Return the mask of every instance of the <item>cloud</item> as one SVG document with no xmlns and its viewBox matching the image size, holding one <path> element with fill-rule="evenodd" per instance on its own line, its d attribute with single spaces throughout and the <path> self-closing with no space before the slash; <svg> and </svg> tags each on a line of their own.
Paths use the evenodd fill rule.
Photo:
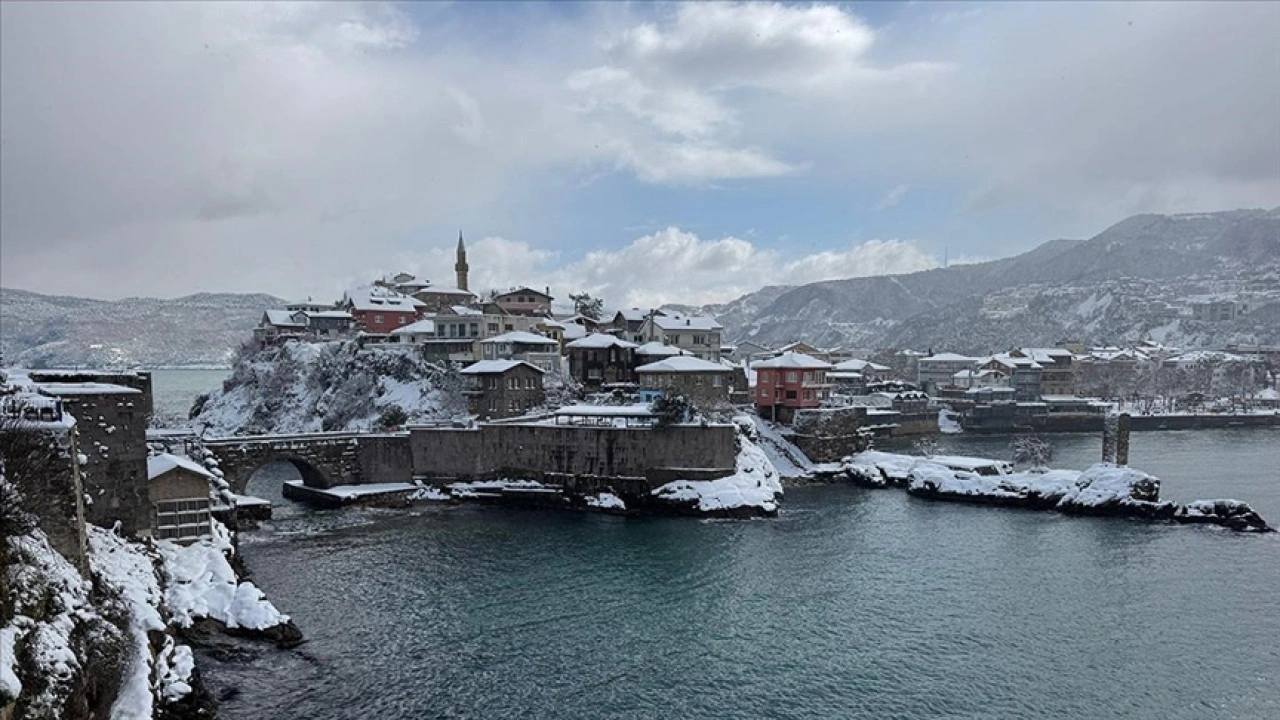
<svg viewBox="0 0 1280 720">
<path fill-rule="evenodd" d="M 1130 213 L 1280 205 L 1280 86 L 1268 70 L 1280 63 L 1280 4 L 999 4 L 941 9 L 930 2 L 885 7 L 874 25 L 846 5 L 722 4 L 587 4 L 568 14 L 525 5 L 520 23 L 493 23 L 488 5 L 464 13 L 444 4 L 332 4 L 183 3 L 84 4 L 0 2 L 0 283 L 37 290 L 108 297 L 228 290 L 320 295 L 371 268 L 415 258 L 452 266 L 451 246 L 431 249 L 462 226 L 509 240 L 476 246 L 495 282 L 579 283 L 556 268 L 568 268 L 622 300 L 723 298 L 758 283 L 789 282 L 875 267 L 916 268 L 929 259 L 911 243 L 870 246 L 855 258 L 853 246 L 805 266 L 801 240 L 736 246 L 727 235 L 749 225 L 828 247 L 837 242 L 853 187 L 863 208 L 891 208 L 909 192 L 921 211 L 908 232 L 889 225 L 898 213 L 868 213 L 866 237 L 903 235 L 970 257 L 994 257 L 1026 249 L 1033 240 L 1086 236 Z M 642 221 L 651 229 L 677 223 L 721 240 L 692 239 L 681 286 L 647 267 L 610 264 L 615 256 L 638 262 L 677 239 L 599 239 L 600 231 Z M 724 278 L 698 264 L 703 253 L 724 261 Z"/>
<path fill-rule="evenodd" d="M 887 192 L 880 201 L 876 204 L 875 209 L 880 210 L 888 209 L 899 205 L 901 201 L 911 187 L 906 184 L 899 184 Z"/>
</svg>

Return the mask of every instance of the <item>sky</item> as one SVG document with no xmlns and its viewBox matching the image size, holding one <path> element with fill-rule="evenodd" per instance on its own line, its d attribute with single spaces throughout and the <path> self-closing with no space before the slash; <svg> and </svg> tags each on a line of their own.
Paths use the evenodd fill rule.
<svg viewBox="0 0 1280 720">
<path fill-rule="evenodd" d="M 1132 213 L 1209 211 L 1280 204 L 1280 3 L 1081 3 L 625 4 L 67 3 L 0 4 L 0 286 L 107 299 L 214 292 L 264 292 L 288 298 L 336 299 L 346 288 L 401 269 L 449 285 L 459 230 L 468 242 L 472 289 L 523 284 L 602 296 L 609 306 L 724 302 L 763 286 L 899 272 L 1016 254 L 1052 238 L 1088 238 Z"/>
</svg>

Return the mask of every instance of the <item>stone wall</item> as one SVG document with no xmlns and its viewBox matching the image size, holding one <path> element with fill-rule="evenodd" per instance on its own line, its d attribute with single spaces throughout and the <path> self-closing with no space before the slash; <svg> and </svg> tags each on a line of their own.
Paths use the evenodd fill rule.
<svg viewBox="0 0 1280 720">
<path fill-rule="evenodd" d="M 787 438 L 815 462 L 835 462 L 850 454 L 864 450 L 867 444 L 861 429 L 867 416 L 865 407 L 852 406 L 835 408 L 802 409 L 795 412 L 791 433 Z"/>
<path fill-rule="evenodd" d="M 540 480 L 564 476 L 615 478 L 645 478 L 652 484 L 660 484 L 673 474 L 690 478 L 709 478 L 731 474 L 736 462 L 735 429 L 730 425 L 680 426 L 661 428 L 625 428 L 543 425 L 493 424 L 465 429 L 441 428 L 411 428 L 410 439 L 414 475 L 433 480 L 467 480 L 509 477 Z"/>
<path fill-rule="evenodd" d="M 48 456 L 55 462 L 43 472 L 11 473 L 5 477 L 22 495 L 22 509 L 36 516 L 40 527 L 48 537 L 51 546 L 82 572 L 87 573 L 87 542 L 83 498 L 84 494 L 78 464 L 76 460 L 79 449 L 75 430 L 59 433 L 32 431 L 36 437 L 46 440 L 56 449 Z"/>
<path fill-rule="evenodd" d="M 357 455 L 362 483 L 411 482 L 413 476 L 412 457 L 408 435 L 363 436 L 357 443 Z"/>
<path fill-rule="evenodd" d="M 86 520 L 94 524 L 109 528 L 117 521 L 121 522 L 124 532 L 133 535 L 149 535 L 151 527 L 151 505 L 149 500 L 146 461 L 148 451 L 145 437 L 146 423 L 141 392 L 117 386 L 115 390 L 107 390 L 97 393 L 80 393 L 60 395 L 64 410 L 76 418 L 79 452 L 88 458 L 82 469 L 82 484 L 89 501 L 85 509 Z"/>
<path fill-rule="evenodd" d="M 137 390 L 142 394 L 137 406 L 145 420 L 149 421 L 154 411 L 151 371 L 136 370 L 132 371 L 83 370 L 34 370 L 27 373 L 34 382 L 59 382 L 78 383 L 93 382 L 117 385 Z"/>
</svg>

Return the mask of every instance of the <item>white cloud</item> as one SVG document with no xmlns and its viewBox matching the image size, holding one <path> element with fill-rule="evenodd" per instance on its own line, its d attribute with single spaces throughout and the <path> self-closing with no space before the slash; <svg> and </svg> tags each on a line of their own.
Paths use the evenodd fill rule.
<svg viewBox="0 0 1280 720">
<path fill-rule="evenodd" d="M 880 210 L 889 209 L 898 205 L 909 190 L 910 186 L 906 184 L 899 184 L 887 192 L 880 201 L 876 204 L 875 209 Z"/>
</svg>

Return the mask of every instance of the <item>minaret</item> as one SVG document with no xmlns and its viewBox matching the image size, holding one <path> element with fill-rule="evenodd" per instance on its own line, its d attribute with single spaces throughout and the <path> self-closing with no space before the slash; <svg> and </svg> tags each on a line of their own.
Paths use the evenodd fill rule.
<svg viewBox="0 0 1280 720">
<path fill-rule="evenodd" d="M 469 266 L 466 259 L 466 251 L 461 229 L 460 229 L 456 253 L 456 262 L 455 267 L 457 288 L 464 290 L 468 290 L 468 274 Z"/>
</svg>

